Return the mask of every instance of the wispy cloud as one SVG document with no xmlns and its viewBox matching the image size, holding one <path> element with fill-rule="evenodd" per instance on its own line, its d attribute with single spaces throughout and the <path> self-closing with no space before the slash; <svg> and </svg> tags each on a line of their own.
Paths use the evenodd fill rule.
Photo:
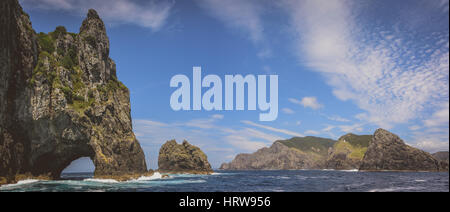
<svg viewBox="0 0 450 212">
<path fill-rule="evenodd" d="M 336 128 L 335 126 L 329 125 L 323 129 L 321 130 L 324 132 L 328 132 Z"/>
<path fill-rule="evenodd" d="M 133 24 L 155 30 L 159 30 L 165 23 L 169 16 L 174 3 L 175 2 L 169 0 L 163 1 L 150 0 L 148 1 L 118 0 L 111 1 L 109 0 L 21 0 L 24 7 L 32 9 L 57 10 L 61 10 L 71 12 L 76 14 L 85 15 L 90 8 L 96 9 L 100 16 L 107 22 L 115 24 Z"/>
<path fill-rule="evenodd" d="M 322 74 L 333 88 L 334 95 L 342 100 L 351 100 L 366 112 L 363 117 L 369 122 L 382 127 L 391 128 L 397 124 L 420 118 L 422 113 L 426 108 L 431 109 L 448 101 L 449 54 L 448 33 L 435 33 L 431 36 L 408 36 L 398 28 L 394 29 L 390 26 L 376 26 L 372 28 L 367 28 L 357 10 L 357 2 L 343 1 L 306 0 L 302 1 L 284 0 L 285 9 L 291 14 L 292 25 L 299 36 L 298 43 L 298 51 L 302 61 L 306 62 L 312 69 Z M 421 45 L 422 41 L 431 45 Z"/>
<path fill-rule="evenodd" d="M 287 114 L 294 114 L 295 113 L 292 109 L 288 108 L 282 108 L 282 112 L 283 112 Z"/>
<path fill-rule="evenodd" d="M 364 130 L 362 124 L 354 124 L 352 125 L 343 125 L 337 126 L 342 132 L 349 133 L 355 133 L 362 132 Z"/>
<path fill-rule="evenodd" d="M 244 128 L 239 130 L 235 130 L 227 128 L 222 130 L 227 134 L 224 138 L 225 141 L 233 146 L 246 152 L 253 152 L 261 148 L 269 146 L 276 140 L 282 140 L 283 138 L 278 136 L 262 132 L 258 130 L 250 128 Z"/>
<path fill-rule="evenodd" d="M 305 131 L 305 134 L 308 135 L 319 135 L 320 133 L 320 132 L 313 130 L 309 130 Z"/>
<path fill-rule="evenodd" d="M 325 117 L 329 120 L 339 122 L 350 122 L 350 120 L 342 117 L 338 115 L 335 115 L 329 116 L 325 114 L 320 114 Z"/>
<path fill-rule="evenodd" d="M 424 121 L 424 125 L 427 127 L 433 127 L 448 126 L 449 122 L 449 102 L 445 103 L 443 108 L 437 111 L 433 114 L 431 118 L 427 119 Z"/>
<path fill-rule="evenodd" d="M 294 98 L 290 98 L 289 101 L 295 104 L 301 105 L 302 106 L 306 108 L 310 108 L 315 110 L 319 109 L 323 107 L 323 105 L 318 102 L 316 97 L 305 97 L 301 99 L 303 100 L 299 100 Z"/>
<path fill-rule="evenodd" d="M 212 16 L 218 19 L 224 23 L 229 27 L 242 31 L 251 41 L 256 43 L 263 40 L 263 25 L 260 17 L 262 12 L 262 8 L 260 4 L 257 3 L 257 1 L 247 0 L 230 0 L 226 1 L 220 0 L 197 0 L 198 4 L 208 12 Z"/>
<path fill-rule="evenodd" d="M 281 129 L 268 126 L 260 124 L 255 123 L 250 121 L 245 120 L 240 122 L 248 125 L 258 127 L 267 130 L 279 133 L 285 134 L 290 136 L 301 137 L 305 137 L 302 134 L 291 131 L 285 129 Z"/>
<path fill-rule="evenodd" d="M 408 129 L 412 131 L 415 131 L 420 129 L 423 127 L 416 125 L 412 125 L 414 126 L 410 126 Z"/>
<path fill-rule="evenodd" d="M 415 132 L 414 140 L 411 141 L 413 141 L 412 145 L 423 150 L 433 153 L 439 151 L 448 151 L 449 149 L 449 136 L 447 132 L 436 133 L 422 132 Z"/>
<path fill-rule="evenodd" d="M 275 141 L 285 139 L 284 137 L 265 132 L 249 127 L 241 127 L 233 128 L 221 126 L 221 121 L 225 116 L 218 114 L 202 119 L 189 120 L 185 122 L 164 123 L 152 120 L 133 120 L 134 131 L 146 154 L 148 163 L 155 169 L 159 149 L 163 143 L 174 138 L 178 141 L 187 140 L 193 144 L 199 146 L 210 157 L 211 161 L 215 166 L 219 166 L 229 154 L 235 154 L 245 152 L 253 152 L 263 147 L 269 146 Z M 278 130 L 277 132 L 293 134 L 288 131 Z"/>
<path fill-rule="evenodd" d="M 255 45 L 259 49 L 257 55 L 261 59 L 271 58 L 273 56 L 273 52 L 267 43 L 264 31 L 263 16 L 267 10 L 266 5 L 267 1 L 241 0 L 196 0 L 199 6 L 205 10 L 210 16 L 219 20 L 229 28 L 236 31 L 245 37 Z"/>
</svg>

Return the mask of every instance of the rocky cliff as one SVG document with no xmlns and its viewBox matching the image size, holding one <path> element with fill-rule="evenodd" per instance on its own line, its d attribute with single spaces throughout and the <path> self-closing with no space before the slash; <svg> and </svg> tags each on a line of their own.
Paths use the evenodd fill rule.
<svg viewBox="0 0 450 212">
<path fill-rule="evenodd" d="M 293 148 L 290 148 L 280 142 L 276 142 L 269 148 L 263 148 L 252 154 L 240 154 L 236 156 L 234 160 L 230 163 L 222 164 L 220 169 L 229 170 L 278 170 L 301 169 L 311 169 L 318 168 L 320 165 L 315 162 L 313 158 L 309 157 L 306 153 L 300 151 Z"/>
<path fill-rule="evenodd" d="M 22 9 L 17 0 L 1 0 L 0 5 L 0 164 L 0 182 L 14 182 L 19 175 L 39 176 L 53 179 L 59 177 L 62 170 L 74 160 L 81 157 L 90 157 L 95 164 L 95 177 L 117 176 L 143 173 L 147 171 L 144 154 L 132 130 L 130 111 L 129 90 L 116 78 L 116 69 L 114 61 L 109 58 L 109 42 L 104 24 L 95 10 L 90 10 L 78 33 L 68 33 L 64 27 L 57 27 L 54 32 L 37 34 L 33 29 L 29 17 Z"/>
<path fill-rule="evenodd" d="M 207 156 L 197 147 L 192 145 L 185 141 L 181 144 L 177 144 L 176 140 L 172 140 L 165 143 L 160 149 L 158 161 L 159 171 L 165 173 L 183 173 L 204 174 L 208 174 L 213 173 L 211 166 L 207 159 Z"/>
<path fill-rule="evenodd" d="M 366 152 L 360 168 L 360 170 L 367 171 L 444 171 L 448 170 L 448 163 L 447 166 L 436 159 L 430 154 L 421 150 L 409 146 L 401 139 L 396 135 L 383 129 L 378 129 L 374 134 Z"/>
<path fill-rule="evenodd" d="M 328 152 L 335 142 L 334 140 L 315 137 L 307 137 L 301 138 L 298 137 L 282 141 L 277 141 L 269 148 L 263 148 L 252 154 L 238 154 L 231 163 L 222 164 L 221 169 L 230 170 L 273 170 L 306 169 L 320 169 L 325 168 L 325 164 Z"/>
<path fill-rule="evenodd" d="M 325 169 L 346 170 L 357 169 L 365 171 L 379 171 L 383 170 L 402 171 L 448 171 L 448 162 L 438 160 L 428 153 L 418 149 L 408 146 L 397 136 L 385 130 L 379 129 L 372 135 L 360 135 L 348 134 L 341 137 L 336 141 L 315 137 L 294 138 L 282 141 L 277 141 L 269 148 L 263 148 L 252 154 L 238 154 L 231 163 L 226 163 L 222 164 L 221 169 L 228 170 L 261 170 L 314 169 Z"/>
<path fill-rule="evenodd" d="M 328 154 L 328 157 L 325 165 L 327 169 L 346 170 L 359 169 L 360 165 L 367 150 L 370 141 L 372 137 L 371 135 L 357 135 L 349 133 L 339 138 L 338 140 L 330 150 Z"/>
</svg>

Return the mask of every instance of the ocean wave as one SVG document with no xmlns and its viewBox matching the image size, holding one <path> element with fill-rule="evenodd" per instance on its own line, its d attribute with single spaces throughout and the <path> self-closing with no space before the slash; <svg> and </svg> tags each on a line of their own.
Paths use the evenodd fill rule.
<svg viewBox="0 0 450 212">
<path fill-rule="evenodd" d="M 352 169 L 350 170 L 340 170 L 338 171 L 347 172 L 359 172 L 359 170 L 357 169 Z"/>
<path fill-rule="evenodd" d="M 215 172 L 210 175 L 225 175 L 227 173 L 219 173 Z"/>
<path fill-rule="evenodd" d="M 92 178 L 82 180 L 85 182 L 92 182 L 109 184 L 116 183 L 126 183 L 143 182 L 147 181 L 163 179 L 162 175 L 158 172 L 156 172 L 151 176 L 142 176 L 136 179 L 129 180 L 121 182 L 113 179 L 100 179 Z"/>
<path fill-rule="evenodd" d="M 90 179 L 86 179 L 82 180 L 85 182 L 90 182 L 103 183 L 108 184 L 115 183 L 119 183 L 119 181 L 112 179 L 102 179 L 88 178 Z"/>
<path fill-rule="evenodd" d="M 389 188 L 372 189 L 368 191 L 370 192 L 393 192 L 408 191 L 412 191 L 421 189 L 423 187 L 391 187 Z"/>
<path fill-rule="evenodd" d="M 158 172 L 156 172 L 151 176 L 142 176 L 137 179 L 131 180 L 128 182 L 144 181 L 148 181 L 155 180 L 164 179 L 162 175 Z"/>
<path fill-rule="evenodd" d="M 328 171 L 326 172 L 330 171 L 334 171 L 347 172 L 359 172 L 359 170 L 357 169 L 341 170 L 331 169 L 322 169 L 318 171 Z"/>
<path fill-rule="evenodd" d="M 18 183 L 12 184 L 8 184 L 0 186 L 0 189 L 2 189 L 22 186 L 25 185 L 35 183 L 40 181 L 41 180 L 33 179 L 25 179 L 27 180 L 23 180 L 16 182 Z"/>
</svg>

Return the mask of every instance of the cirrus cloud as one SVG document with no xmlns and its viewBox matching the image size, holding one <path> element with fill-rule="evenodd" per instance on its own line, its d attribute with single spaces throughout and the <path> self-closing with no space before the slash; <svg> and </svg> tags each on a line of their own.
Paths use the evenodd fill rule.
<svg viewBox="0 0 450 212">
<path fill-rule="evenodd" d="M 295 104 L 301 105 L 306 108 L 310 108 L 315 110 L 319 109 L 323 107 L 323 105 L 318 102 L 316 97 L 305 97 L 300 100 L 298 100 L 294 98 L 290 98 L 289 101 Z"/>
<path fill-rule="evenodd" d="M 144 1 L 122 0 L 116 0 L 112 1 L 108 0 L 20 0 L 24 7 L 32 9 L 51 10 L 60 10 L 82 15 L 85 15 L 90 8 L 96 9 L 100 16 L 107 22 L 115 24 L 134 24 L 142 27 L 149 28 L 155 31 L 159 30 L 165 23 L 169 16 L 174 3 L 173 1 L 165 0 L 155 1 L 157 0 Z"/>
<path fill-rule="evenodd" d="M 298 40 L 298 49 L 306 59 L 302 58 L 313 70 L 323 74 L 333 89 L 334 95 L 342 100 L 351 100 L 367 113 L 360 115 L 369 122 L 385 128 L 390 128 L 397 124 L 420 118 L 418 115 L 427 108 L 432 109 L 443 102 L 448 102 L 448 73 L 449 68 L 448 33 L 436 33 L 431 36 L 417 36 L 413 38 L 403 35 L 400 29 L 392 29 L 386 26 L 379 26 L 368 29 L 355 11 L 358 7 L 357 3 L 348 1 L 337 1 L 309 0 L 301 1 L 285 0 L 285 8 L 291 15 L 292 24 L 296 32 L 301 35 Z M 417 45 L 418 41 L 431 44 L 427 45 Z"/>
</svg>

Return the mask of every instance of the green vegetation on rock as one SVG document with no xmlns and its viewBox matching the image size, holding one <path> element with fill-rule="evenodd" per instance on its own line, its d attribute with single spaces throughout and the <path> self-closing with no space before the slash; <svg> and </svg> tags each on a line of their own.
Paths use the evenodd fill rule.
<svg viewBox="0 0 450 212">
<path fill-rule="evenodd" d="M 53 38 L 51 39 L 56 40 L 60 35 L 64 35 L 67 34 L 67 31 L 65 27 L 63 26 L 60 26 L 56 27 L 55 31 L 49 33 L 49 35 Z"/>
<path fill-rule="evenodd" d="M 42 32 L 37 35 L 39 45 L 43 51 L 50 53 L 50 54 L 54 52 L 55 51 L 54 40 L 51 36 Z"/>
<path fill-rule="evenodd" d="M 335 140 L 317 137 L 309 136 L 305 137 L 295 137 L 288 140 L 278 141 L 279 142 L 291 148 L 294 148 L 306 153 L 314 153 L 318 154 L 322 156 L 326 156 L 328 153 L 328 149 L 332 147 L 336 142 Z"/>
<path fill-rule="evenodd" d="M 30 81 L 30 86 L 34 85 L 35 82 L 37 77 L 43 77 L 48 81 L 50 85 L 54 84 L 55 80 L 59 80 L 56 69 L 57 63 L 54 57 L 47 52 L 46 51 L 42 51 L 39 55 L 37 64 L 34 69 L 33 72 L 32 77 Z"/>
<path fill-rule="evenodd" d="M 371 139 L 372 139 L 372 135 L 357 135 L 350 133 L 340 137 L 338 140 L 344 140 L 353 146 L 358 147 L 368 147 Z"/>
<path fill-rule="evenodd" d="M 347 154 L 348 156 L 348 158 L 353 159 L 362 160 L 366 151 L 367 151 L 367 147 L 363 147 L 350 144 L 350 143 L 343 140 L 339 140 L 334 146 L 334 154 Z"/>
<path fill-rule="evenodd" d="M 33 72 L 33 76 L 29 82 L 32 87 L 35 83 L 38 76 L 41 81 L 43 77 L 52 88 L 59 88 L 63 93 L 68 105 L 82 114 L 84 110 L 91 106 L 95 103 L 95 93 L 98 92 L 103 99 L 108 99 L 109 95 L 119 89 L 129 93 L 128 88 L 114 76 L 105 84 L 96 86 L 98 87 L 96 88 L 88 90 L 83 80 L 83 73 L 78 63 L 78 51 L 75 45 L 70 45 L 65 48 L 60 46 L 59 42 L 62 42 L 58 39 L 65 39 L 64 35 L 69 34 L 76 40 L 77 34 L 67 32 L 66 28 L 62 26 L 58 26 L 54 31 L 47 34 L 42 32 L 38 34 L 38 43 L 40 47 L 40 53 L 37 64 Z M 61 70 L 69 71 L 69 78 L 70 84 L 61 81 L 58 71 L 60 67 L 64 67 Z M 89 35 L 82 39 L 94 48 L 97 48 L 97 42 L 95 38 Z M 56 44 L 58 41 L 58 47 Z"/>
</svg>

